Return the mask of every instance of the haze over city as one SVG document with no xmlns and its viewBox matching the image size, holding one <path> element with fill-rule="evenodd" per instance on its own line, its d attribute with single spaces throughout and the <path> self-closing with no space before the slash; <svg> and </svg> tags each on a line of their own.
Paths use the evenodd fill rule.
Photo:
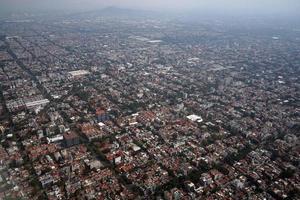
<svg viewBox="0 0 300 200">
<path fill-rule="evenodd" d="M 247 14 L 254 15 L 258 14 L 289 15 L 295 15 L 299 13 L 300 7 L 300 1 L 296 0 L 253 0 L 249 1 L 241 0 L 166 0 L 162 1 L 160 0 L 1 0 L 0 3 L 2 11 L 45 11 L 57 10 L 76 11 L 83 11 L 101 9 L 110 6 L 114 6 L 122 8 L 126 8 L 161 11 L 168 12 L 214 12 L 234 15 L 235 14 Z"/>
<path fill-rule="evenodd" d="M 167 200 L 300 200 L 300 14 L 300 0 L 0 0 L 0 200 L 11 200 Z"/>
</svg>

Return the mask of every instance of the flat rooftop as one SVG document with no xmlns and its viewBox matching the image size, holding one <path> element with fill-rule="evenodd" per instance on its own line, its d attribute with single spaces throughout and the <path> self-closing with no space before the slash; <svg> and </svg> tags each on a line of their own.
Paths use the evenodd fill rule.
<svg viewBox="0 0 300 200">
<path fill-rule="evenodd" d="M 85 70 L 78 70 L 74 71 L 70 71 L 69 74 L 71 74 L 73 77 L 77 76 L 81 76 L 89 74 L 89 71 Z"/>
</svg>

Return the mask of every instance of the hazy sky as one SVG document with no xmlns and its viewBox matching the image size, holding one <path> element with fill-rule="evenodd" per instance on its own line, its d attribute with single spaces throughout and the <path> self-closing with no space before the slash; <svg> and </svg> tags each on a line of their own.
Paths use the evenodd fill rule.
<svg viewBox="0 0 300 200">
<path fill-rule="evenodd" d="M 64 10 L 93 10 L 104 7 L 110 6 L 114 6 L 130 8 L 136 8 L 148 10 L 183 11 L 205 11 L 235 13 L 248 13 L 252 14 L 261 13 L 274 14 L 288 14 L 300 12 L 300 0 L 0 0 L 0 6 L 1 10 L 45 10 L 49 9 Z"/>
</svg>

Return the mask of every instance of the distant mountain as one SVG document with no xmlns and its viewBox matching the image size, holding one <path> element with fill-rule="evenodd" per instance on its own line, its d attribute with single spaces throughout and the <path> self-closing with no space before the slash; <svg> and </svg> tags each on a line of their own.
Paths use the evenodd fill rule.
<svg viewBox="0 0 300 200">
<path fill-rule="evenodd" d="M 99 10 L 88 11 L 77 13 L 75 13 L 69 14 L 69 17 L 74 18 L 92 18 L 98 16 L 117 17 L 128 17 L 141 18 L 148 17 L 146 18 L 156 17 L 162 15 L 161 13 L 153 11 L 149 11 L 132 9 L 115 7 L 111 6 L 113 7 L 107 7 Z"/>
<path fill-rule="evenodd" d="M 121 8 L 113 6 L 111 6 L 100 10 L 99 12 L 103 13 L 106 14 L 104 13 L 113 14 L 123 14 L 138 13 L 142 11 L 138 10 L 137 10 L 125 8 Z"/>
<path fill-rule="evenodd" d="M 162 14 L 154 11 L 141 10 L 133 9 L 123 8 L 115 7 L 111 6 L 113 7 L 108 7 L 103 9 L 98 12 L 100 15 L 104 15 L 121 16 L 136 16 L 134 17 L 141 16 L 146 16 L 157 15 Z"/>
</svg>

